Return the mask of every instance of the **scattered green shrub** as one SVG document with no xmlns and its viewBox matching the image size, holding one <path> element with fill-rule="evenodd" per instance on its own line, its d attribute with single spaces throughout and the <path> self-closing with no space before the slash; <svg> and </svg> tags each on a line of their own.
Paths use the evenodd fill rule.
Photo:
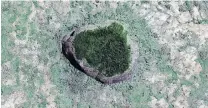
<svg viewBox="0 0 208 108">
<path fill-rule="evenodd" d="M 100 28 L 93 30 L 89 30 L 81 32 L 77 34 L 73 44 L 74 44 L 76 57 L 79 59 L 81 59 L 85 58 L 90 65 L 97 68 L 100 72 L 106 76 L 112 76 L 116 74 L 122 73 L 126 70 L 128 69 L 130 60 L 130 48 L 127 44 L 127 32 L 124 32 L 124 30 L 123 26 L 117 23 L 113 23 L 107 27 Z"/>
</svg>

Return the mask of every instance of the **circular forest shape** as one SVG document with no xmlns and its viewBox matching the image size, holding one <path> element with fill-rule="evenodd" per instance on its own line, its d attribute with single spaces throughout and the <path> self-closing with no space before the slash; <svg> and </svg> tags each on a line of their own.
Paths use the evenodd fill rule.
<svg viewBox="0 0 208 108">
<path fill-rule="evenodd" d="M 100 75 L 101 74 L 107 77 L 111 77 L 115 75 L 124 73 L 129 67 L 130 63 L 130 47 L 127 43 L 127 33 L 122 25 L 115 22 L 110 25 L 106 27 L 96 29 L 92 30 L 87 30 L 83 31 L 76 35 L 74 41 L 73 40 L 73 45 L 75 49 L 75 55 L 77 59 L 81 60 L 86 59 L 87 63 L 92 67 L 98 70 Z"/>
</svg>

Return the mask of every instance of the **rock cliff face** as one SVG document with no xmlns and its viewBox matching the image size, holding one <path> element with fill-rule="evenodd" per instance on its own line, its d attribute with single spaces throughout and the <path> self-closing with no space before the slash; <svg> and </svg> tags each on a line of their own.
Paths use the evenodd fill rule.
<svg viewBox="0 0 208 108">
<path fill-rule="evenodd" d="M 130 58 L 128 59 L 132 59 L 129 62 L 129 67 L 125 71 L 115 74 L 111 76 L 110 76 L 103 74 L 103 71 L 101 71 L 96 67 L 90 65 L 90 63 L 88 63 L 86 59 L 78 59 L 76 53 L 74 43 L 74 41 L 77 35 L 73 35 L 76 34 L 75 31 L 73 31 L 70 36 L 65 36 L 62 41 L 62 51 L 65 56 L 70 62 L 73 66 L 82 72 L 102 83 L 107 84 L 117 83 L 131 78 L 132 74 L 131 69 L 134 62 L 133 61 L 134 57 L 131 56 L 133 55 L 135 56 L 134 50 L 131 49 L 132 45 L 128 46 L 131 48 L 129 49 L 131 53 L 130 54 Z M 130 44 L 131 44 L 131 42 L 127 43 Z M 120 66 L 119 63 L 118 65 Z M 136 56 L 138 56 L 137 54 Z"/>
</svg>

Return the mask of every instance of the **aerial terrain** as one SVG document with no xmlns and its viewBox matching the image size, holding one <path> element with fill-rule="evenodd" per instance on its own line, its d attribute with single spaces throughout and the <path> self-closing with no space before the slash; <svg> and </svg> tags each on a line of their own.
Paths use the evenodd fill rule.
<svg viewBox="0 0 208 108">
<path fill-rule="evenodd" d="M 37 1 L 2 1 L 1 4 L 1 107 L 4 108 L 208 108 L 208 1 L 142 1 L 101 1 L 97 0 L 89 1 L 45 1 L 39 0 Z M 131 66 L 131 78 L 110 84 L 104 84 L 87 75 L 74 67 L 64 54 L 62 49 L 64 37 L 70 35 L 77 28 L 84 30 L 92 30 L 85 33 L 93 33 L 99 28 L 110 26 L 114 22 L 121 24 L 125 31 L 117 32 L 119 34 L 117 38 L 112 38 L 112 43 L 122 34 L 120 41 L 124 42 L 123 47 L 115 46 L 119 49 L 124 48 L 126 52 L 120 53 L 110 50 L 111 46 L 105 48 L 105 51 L 92 47 L 86 47 L 86 42 L 94 45 L 95 41 L 107 42 L 107 38 L 99 37 L 95 34 L 90 37 L 93 41 L 88 41 L 83 37 L 83 41 L 77 41 L 77 49 L 82 48 L 78 54 L 87 58 L 89 64 L 105 63 L 104 67 L 99 70 L 108 69 L 113 70 L 116 74 L 121 73 Z M 111 53 L 118 55 L 111 58 L 103 58 L 100 62 L 100 56 Z M 101 51 L 98 56 L 88 48 L 94 48 L 91 50 Z M 118 64 L 111 68 L 105 67 L 114 62 Z M 126 41 L 130 46 L 131 52 L 129 53 L 127 49 Z M 112 32 L 116 32 L 116 28 L 111 28 Z M 100 47 L 101 44 L 95 44 Z M 131 61 L 133 65 L 128 64 Z M 111 73 L 106 75 L 112 76 Z"/>
</svg>

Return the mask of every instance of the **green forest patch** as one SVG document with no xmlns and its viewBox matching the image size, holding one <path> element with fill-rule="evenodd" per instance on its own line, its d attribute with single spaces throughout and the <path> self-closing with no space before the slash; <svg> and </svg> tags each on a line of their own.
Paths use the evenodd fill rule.
<svg viewBox="0 0 208 108">
<path fill-rule="evenodd" d="M 107 76 L 112 76 L 116 74 L 122 73 L 126 70 L 127 70 L 129 66 L 130 56 L 130 48 L 127 44 L 127 33 L 122 31 L 124 30 L 123 26 L 117 23 L 112 23 L 110 26 L 93 30 L 89 30 L 85 31 L 82 32 L 77 35 L 74 41 L 75 52 L 78 59 L 81 59 L 86 58 L 87 62 L 92 66 L 94 66 L 103 74 Z"/>
</svg>

